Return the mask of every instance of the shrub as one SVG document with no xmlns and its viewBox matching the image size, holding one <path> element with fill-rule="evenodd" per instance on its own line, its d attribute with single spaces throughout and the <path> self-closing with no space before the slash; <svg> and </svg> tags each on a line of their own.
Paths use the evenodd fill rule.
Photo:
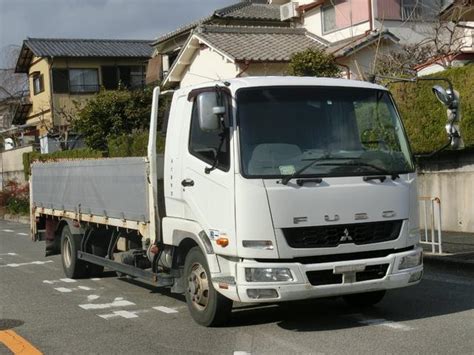
<svg viewBox="0 0 474 355">
<path fill-rule="evenodd" d="M 149 138 L 148 132 L 141 131 L 130 134 L 126 134 L 114 137 L 110 137 L 108 140 L 109 154 L 110 157 L 117 157 L 140 156 L 147 156 L 148 136 Z M 157 142 L 157 152 L 160 153 L 164 152 L 165 139 L 158 133 Z"/>
<path fill-rule="evenodd" d="M 289 68 L 289 75 L 300 76 L 325 77 L 340 77 L 340 70 L 337 64 L 336 64 L 334 56 L 318 49 L 310 48 L 293 55 L 290 61 Z"/>
<path fill-rule="evenodd" d="M 29 184 L 20 184 L 14 180 L 8 180 L 3 189 L 0 193 L 0 206 L 5 208 L 7 213 L 18 215 L 27 215 L 29 212 Z"/>
</svg>

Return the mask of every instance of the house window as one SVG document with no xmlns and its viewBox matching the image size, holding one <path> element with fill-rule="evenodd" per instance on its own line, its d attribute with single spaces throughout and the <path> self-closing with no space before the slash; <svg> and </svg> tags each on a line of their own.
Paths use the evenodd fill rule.
<svg viewBox="0 0 474 355">
<path fill-rule="evenodd" d="M 68 93 L 69 91 L 69 76 L 68 69 L 53 69 L 52 71 L 53 83 L 53 92 L 56 93 Z"/>
<path fill-rule="evenodd" d="M 69 69 L 69 89 L 71 93 L 91 93 L 98 92 L 99 88 L 98 72 L 97 69 Z"/>
<path fill-rule="evenodd" d="M 369 21 L 369 8 L 367 0 L 330 0 L 322 9 L 322 17 L 323 33 L 325 33 L 350 27 Z"/>
<path fill-rule="evenodd" d="M 323 32 L 329 32 L 334 30 L 337 29 L 336 22 L 336 11 L 335 6 L 331 4 L 331 5 L 324 7 L 322 11 L 323 19 Z"/>
<path fill-rule="evenodd" d="M 422 18 L 422 1 L 420 0 L 402 0 L 401 3 L 402 3 L 401 10 L 402 14 L 402 19 L 403 21 L 410 20 L 418 20 Z"/>
<path fill-rule="evenodd" d="M 130 88 L 141 88 L 144 86 L 145 82 L 146 71 L 144 66 L 102 66 L 102 83 L 105 89 L 110 90 L 115 90 L 119 87 Z"/>
<path fill-rule="evenodd" d="M 35 74 L 33 77 L 33 89 L 34 95 L 36 95 L 44 91 L 44 79 L 43 74 Z"/>
</svg>

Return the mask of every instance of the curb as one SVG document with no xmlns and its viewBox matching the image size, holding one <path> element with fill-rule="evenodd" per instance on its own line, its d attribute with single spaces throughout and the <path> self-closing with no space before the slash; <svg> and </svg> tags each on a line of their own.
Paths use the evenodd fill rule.
<svg viewBox="0 0 474 355">
<path fill-rule="evenodd" d="M 1 219 L 5 221 L 14 222 L 22 224 L 30 224 L 30 218 L 27 216 L 19 216 L 7 214 L 5 214 Z"/>
<path fill-rule="evenodd" d="M 423 258 L 424 262 L 428 264 L 438 265 L 453 266 L 466 268 L 474 270 L 474 260 L 467 260 L 456 257 L 452 255 L 437 255 L 426 253 L 424 253 Z"/>
</svg>

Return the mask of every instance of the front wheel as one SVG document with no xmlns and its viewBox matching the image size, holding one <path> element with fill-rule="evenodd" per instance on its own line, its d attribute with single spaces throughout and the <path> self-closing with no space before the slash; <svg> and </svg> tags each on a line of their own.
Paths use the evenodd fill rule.
<svg viewBox="0 0 474 355">
<path fill-rule="evenodd" d="M 189 252 L 186 257 L 184 268 L 184 274 L 186 278 L 186 283 L 187 287 L 185 294 L 187 305 L 193 319 L 199 324 L 207 327 L 212 326 L 219 326 L 225 324 L 229 319 L 232 308 L 232 300 L 225 297 L 216 291 L 213 286 L 210 277 L 210 273 L 206 259 L 199 247 L 194 247 Z"/>
<path fill-rule="evenodd" d="M 380 302 L 386 294 L 386 290 L 377 291 L 364 293 L 352 294 L 343 296 L 343 298 L 349 305 L 357 307 L 367 307 L 372 306 Z"/>
</svg>

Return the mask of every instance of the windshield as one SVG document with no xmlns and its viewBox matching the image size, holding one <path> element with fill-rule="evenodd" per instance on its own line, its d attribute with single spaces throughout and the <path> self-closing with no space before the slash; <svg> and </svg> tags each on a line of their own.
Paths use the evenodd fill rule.
<svg viewBox="0 0 474 355">
<path fill-rule="evenodd" d="M 329 176 L 361 176 L 385 173 L 390 174 L 408 173 L 414 170 L 411 155 L 401 122 L 388 92 L 382 90 L 339 87 L 266 87 L 262 88 L 241 89 L 237 93 L 237 121 L 239 128 L 241 150 L 242 172 L 245 177 L 279 177 L 291 175 L 324 177 Z"/>
</svg>

